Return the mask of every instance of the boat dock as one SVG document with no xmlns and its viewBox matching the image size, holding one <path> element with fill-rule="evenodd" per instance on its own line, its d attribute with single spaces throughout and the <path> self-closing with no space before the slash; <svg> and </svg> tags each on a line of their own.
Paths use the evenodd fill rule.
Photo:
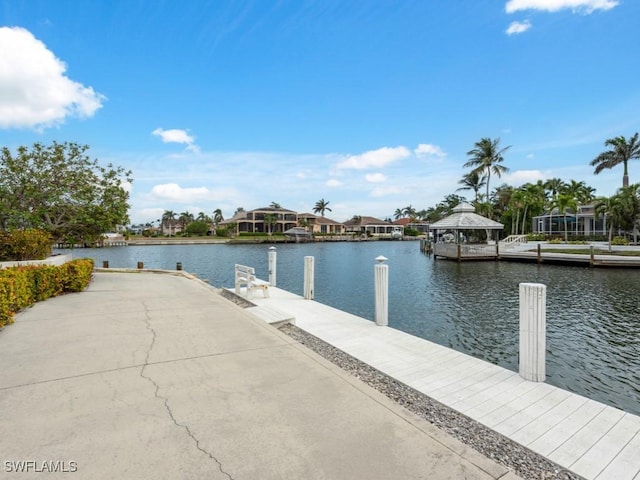
<svg viewBox="0 0 640 480">
<path fill-rule="evenodd" d="M 296 326 L 399 381 L 461 413 L 588 480 L 640 480 L 640 417 L 548 384 L 526 381 L 515 372 L 388 327 L 378 326 L 373 322 L 285 291 L 270 287 L 270 298 L 255 297 L 251 301 L 258 306 L 268 306 L 294 315 Z"/>
</svg>

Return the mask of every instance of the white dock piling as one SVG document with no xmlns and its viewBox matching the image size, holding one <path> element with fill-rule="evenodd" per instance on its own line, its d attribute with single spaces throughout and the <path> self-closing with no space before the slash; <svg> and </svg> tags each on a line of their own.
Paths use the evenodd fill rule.
<svg viewBox="0 0 640 480">
<path fill-rule="evenodd" d="M 374 267 L 375 306 L 375 320 L 377 325 L 382 326 L 388 326 L 388 265 L 384 264 L 387 258 L 381 255 L 376 258 L 377 263 Z"/>
<path fill-rule="evenodd" d="M 520 316 L 519 347 L 519 375 L 526 380 L 537 382 L 544 382 L 546 375 L 545 365 L 546 361 L 546 286 L 542 284 L 528 283 L 519 283 Z"/>
<path fill-rule="evenodd" d="M 308 300 L 313 300 L 314 296 L 314 256 L 304 256 L 304 298 Z"/>
<path fill-rule="evenodd" d="M 276 286 L 276 281 L 277 259 L 277 255 L 276 248 L 277 247 L 273 246 L 269 248 L 268 257 L 268 264 L 269 284 L 274 287 Z"/>
</svg>

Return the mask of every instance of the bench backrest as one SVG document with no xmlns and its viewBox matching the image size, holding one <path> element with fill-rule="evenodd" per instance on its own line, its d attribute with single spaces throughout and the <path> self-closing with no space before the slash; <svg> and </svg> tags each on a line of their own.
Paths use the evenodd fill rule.
<svg viewBox="0 0 640 480">
<path fill-rule="evenodd" d="M 245 278 L 250 278 L 255 277 L 255 269 L 252 267 L 250 267 L 238 264 L 235 264 L 235 274 L 236 278 L 240 277 Z"/>
</svg>

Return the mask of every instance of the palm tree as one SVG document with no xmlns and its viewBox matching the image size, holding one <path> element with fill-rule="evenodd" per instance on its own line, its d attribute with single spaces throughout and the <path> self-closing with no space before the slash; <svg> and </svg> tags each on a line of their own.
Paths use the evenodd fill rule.
<svg viewBox="0 0 640 480">
<path fill-rule="evenodd" d="M 325 211 L 332 211 L 332 209 L 328 207 L 328 206 L 330 202 L 326 201 L 322 198 L 316 202 L 313 211 L 315 214 L 320 213 L 323 218 L 325 215 Z"/>
<path fill-rule="evenodd" d="M 163 227 L 166 223 L 167 224 L 169 229 L 169 236 L 171 236 L 173 225 L 174 220 L 175 222 L 176 216 L 177 214 L 173 211 L 169 210 L 165 210 L 165 211 L 162 216 L 161 223 Z"/>
<path fill-rule="evenodd" d="M 498 138 L 493 140 L 486 137 L 475 143 L 475 148 L 466 153 L 472 158 L 463 165 L 466 168 L 472 167 L 474 172 L 486 179 L 486 199 L 490 199 L 490 181 L 492 173 L 499 177 L 504 173 L 509 172 L 508 168 L 500 164 L 504 161 L 503 154 L 511 147 L 499 148 L 500 139 Z"/>
<path fill-rule="evenodd" d="M 564 191 L 566 184 L 562 179 L 558 178 L 551 178 L 544 183 L 544 187 L 548 192 L 552 201 L 555 200 L 558 194 Z"/>
<path fill-rule="evenodd" d="M 280 209 L 281 207 L 281 205 L 279 203 L 275 202 L 271 202 L 271 204 L 269 206 L 274 209 Z"/>
<path fill-rule="evenodd" d="M 570 184 L 565 184 L 564 193 L 570 194 L 577 200 L 579 204 L 583 205 L 589 203 L 594 199 L 595 188 L 586 185 L 584 181 L 580 181 L 570 180 Z"/>
<path fill-rule="evenodd" d="M 395 210 L 394 215 L 395 220 L 397 220 L 403 217 L 404 215 L 403 209 L 401 209 L 399 208 Z"/>
<path fill-rule="evenodd" d="M 475 195 L 474 205 L 478 202 L 478 195 L 479 191 L 486 183 L 485 177 L 475 170 L 464 175 L 458 183 L 464 185 L 455 191 L 464 190 L 473 190 Z"/>
<path fill-rule="evenodd" d="M 551 208 L 557 208 L 559 213 L 563 215 L 564 219 L 564 229 L 565 243 L 568 243 L 567 211 L 571 210 L 575 213 L 577 210 L 577 202 L 574 197 L 568 194 L 559 194 L 551 203 Z"/>
<path fill-rule="evenodd" d="M 199 212 L 198 216 L 196 218 L 197 221 L 202 222 L 210 223 L 211 222 L 211 218 L 203 212 Z"/>
<path fill-rule="evenodd" d="M 187 211 L 180 213 L 178 220 L 180 223 L 183 229 L 184 229 L 187 224 L 191 223 L 194 219 L 194 215 Z"/>
<path fill-rule="evenodd" d="M 604 144 L 613 148 L 601 153 L 594 159 L 590 163 L 591 166 L 595 166 L 594 174 L 598 174 L 605 169 L 610 169 L 620 164 L 624 165 L 623 180 L 622 186 L 626 188 L 629 184 L 628 169 L 628 161 L 634 159 L 640 159 L 640 141 L 638 140 L 639 134 L 636 132 L 628 141 L 624 136 L 620 136 L 613 138 L 607 139 Z"/>
<path fill-rule="evenodd" d="M 264 223 L 268 228 L 268 234 L 271 235 L 273 229 L 273 225 L 277 224 L 278 220 L 278 216 L 277 215 L 272 213 L 269 213 L 264 215 Z M 272 207 L 275 208 L 277 207 Z"/>
<path fill-rule="evenodd" d="M 416 214 L 416 209 L 411 205 L 409 205 L 403 209 L 403 214 L 407 217 L 413 220 L 415 220 Z"/>
<path fill-rule="evenodd" d="M 216 226 L 216 228 L 218 224 L 224 220 L 224 218 L 222 212 L 220 208 L 218 208 L 213 211 L 213 221 Z"/>
<path fill-rule="evenodd" d="M 601 197 L 596 199 L 595 208 L 595 219 L 599 218 L 600 216 L 604 216 L 609 225 L 608 246 L 609 253 L 612 249 L 612 242 L 614 227 L 619 226 L 622 222 L 624 207 L 623 203 L 619 195 L 614 195 L 610 197 Z"/>
</svg>

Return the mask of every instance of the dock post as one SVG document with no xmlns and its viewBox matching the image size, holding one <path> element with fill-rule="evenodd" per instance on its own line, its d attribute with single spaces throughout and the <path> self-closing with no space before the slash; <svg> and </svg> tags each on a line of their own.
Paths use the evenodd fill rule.
<svg viewBox="0 0 640 480">
<path fill-rule="evenodd" d="M 108 260 L 104 260 L 103 263 L 103 268 L 108 269 L 109 267 L 109 262 Z"/>
<path fill-rule="evenodd" d="M 540 264 L 541 262 L 541 245 L 542 244 L 538 243 L 537 248 L 537 263 Z"/>
<path fill-rule="evenodd" d="M 375 321 L 378 326 L 388 326 L 388 265 L 384 264 L 387 258 L 381 255 L 375 258 L 378 263 L 374 266 L 375 307 Z"/>
<path fill-rule="evenodd" d="M 546 285 L 533 283 L 519 283 L 519 310 L 520 314 L 519 323 L 519 375 L 526 380 L 537 382 L 544 382 L 546 375 L 545 367 L 546 361 Z"/>
<path fill-rule="evenodd" d="M 314 296 L 314 256 L 304 256 L 304 298 L 308 300 L 313 300 Z"/>
<path fill-rule="evenodd" d="M 143 269 L 144 267 L 143 262 L 139 261 L 137 263 L 137 268 L 139 269 Z"/>
<path fill-rule="evenodd" d="M 177 262 L 176 266 L 176 270 L 179 271 L 183 270 L 182 269 L 182 264 L 181 262 Z"/>
<path fill-rule="evenodd" d="M 277 247 L 273 246 L 269 247 L 268 258 L 268 264 L 269 284 L 275 287 L 276 285 L 277 256 L 276 248 Z"/>
<path fill-rule="evenodd" d="M 592 244 L 590 247 L 590 268 L 593 268 L 594 264 L 594 247 Z"/>
</svg>

